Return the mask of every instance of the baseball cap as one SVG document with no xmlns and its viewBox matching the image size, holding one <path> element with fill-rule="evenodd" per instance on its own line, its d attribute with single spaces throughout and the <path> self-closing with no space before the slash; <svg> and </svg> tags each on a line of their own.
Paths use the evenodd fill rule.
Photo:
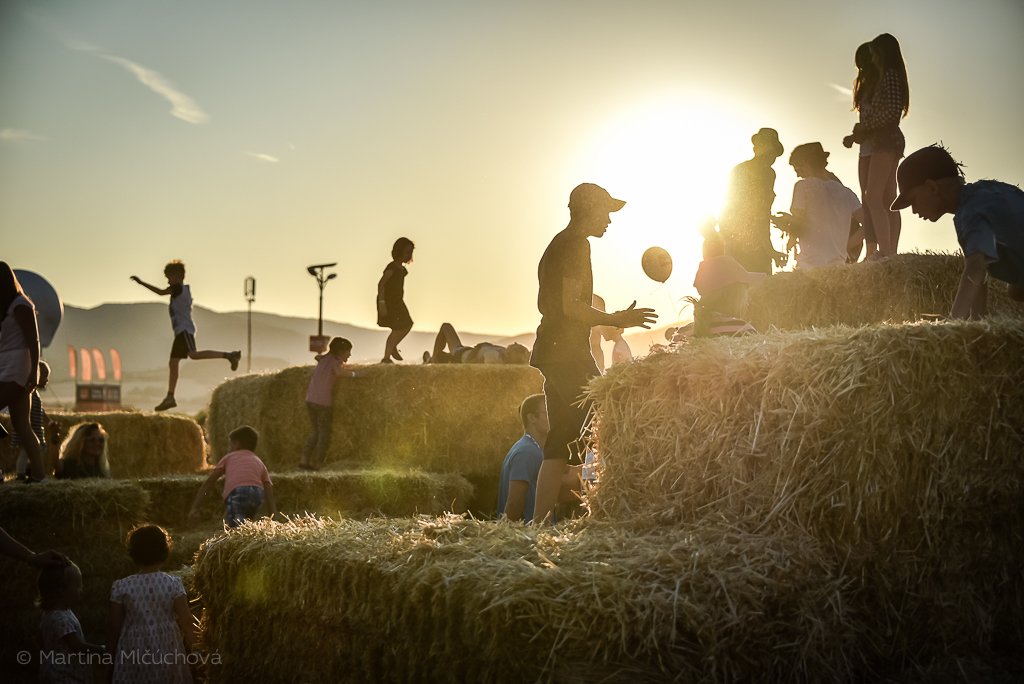
<svg viewBox="0 0 1024 684">
<path fill-rule="evenodd" d="M 766 273 L 756 272 L 749 272 L 733 257 L 729 255 L 721 255 L 702 261 L 695 276 L 694 287 L 702 297 L 718 289 L 737 283 L 754 284 L 767 277 Z"/>
<path fill-rule="evenodd" d="M 570 209 L 592 209 L 610 212 L 619 211 L 627 202 L 612 197 L 604 188 L 592 183 L 581 183 L 571 191 L 568 205 Z"/>
<path fill-rule="evenodd" d="M 891 210 L 896 211 L 909 207 L 912 203 L 909 195 L 914 189 L 930 180 L 938 180 L 951 177 L 962 177 L 961 167 L 941 145 L 933 145 L 918 150 L 906 157 L 900 165 L 897 172 L 897 178 L 899 194 L 891 205 Z"/>
</svg>

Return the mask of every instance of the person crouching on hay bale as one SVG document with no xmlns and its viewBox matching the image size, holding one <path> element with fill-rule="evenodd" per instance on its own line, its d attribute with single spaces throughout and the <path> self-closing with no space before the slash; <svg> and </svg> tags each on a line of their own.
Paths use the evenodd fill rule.
<svg viewBox="0 0 1024 684">
<path fill-rule="evenodd" d="M 789 161 L 800 180 L 794 186 L 790 213 L 782 212 L 773 217 L 773 222 L 778 229 L 789 236 L 790 250 L 800 245 L 796 265 L 797 270 L 810 270 L 816 268 L 847 263 L 851 236 L 860 230 L 863 217 L 861 202 L 855 193 L 841 182 L 827 167 L 828 153 L 818 141 L 797 146 L 790 155 Z"/>
<path fill-rule="evenodd" d="M 903 160 L 897 171 L 899 194 L 890 207 L 895 211 L 909 207 L 920 217 L 936 223 L 944 214 L 952 214 L 957 238 L 965 258 L 964 269 L 950 313 L 950 318 L 981 318 L 987 314 L 987 274 L 1008 283 L 1008 296 L 1015 301 L 1024 301 L 1024 192 L 1019 187 L 995 180 L 984 180 L 971 183 L 965 183 L 961 165 L 941 145 L 933 145 L 916 151 Z"/>
<path fill-rule="evenodd" d="M 614 198 L 602 187 L 584 182 L 571 191 L 568 204 L 570 216 L 568 225 L 552 239 L 541 258 L 538 268 L 538 308 L 542 316 L 530 362 L 543 373 L 550 430 L 544 449 L 544 461 L 539 471 L 533 521 L 540 524 L 549 519 L 557 504 L 560 490 L 571 457 L 588 417 L 590 404 L 581 400 L 584 388 L 599 372 L 590 349 L 590 331 L 594 326 L 605 325 L 619 328 L 638 327 L 649 329 L 657 317 L 652 308 L 636 308 L 635 302 L 626 309 L 611 313 L 602 312 L 592 306 L 593 278 L 589 238 L 603 236 L 611 222 L 610 214 L 623 208 L 625 202 Z"/>
<path fill-rule="evenodd" d="M 76 424 L 70 429 L 67 437 L 61 447 L 55 475 L 59 479 L 102 478 L 110 478 L 110 471 L 107 446 L 110 437 L 101 424 L 94 422 Z"/>
<path fill-rule="evenodd" d="M 209 491 L 217 480 L 223 477 L 224 483 L 222 492 L 225 505 L 224 523 L 229 528 L 237 527 L 247 520 L 256 520 L 261 505 L 265 499 L 271 517 L 277 513 L 271 478 L 265 464 L 254 452 L 258 441 L 258 432 L 248 425 L 244 425 L 229 433 L 229 451 L 217 464 L 202 485 L 193 502 L 189 515 L 190 522 L 199 519 L 199 507 Z"/>
<path fill-rule="evenodd" d="M 302 458 L 297 467 L 307 470 L 318 470 L 324 464 L 331 436 L 333 421 L 333 398 L 335 382 L 338 377 L 357 378 L 360 374 L 344 365 L 351 356 L 352 343 L 344 338 L 336 337 L 331 340 L 326 354 L 316 356 L 317 365 L 312 374 L 307 390 L 306 403 L 312 428 L 311 433 L 304 446 Z"/>
<path fill-rule="evenodd" d="M 758 332 L 743 318 L 747 315 L 749 286 L 767 277 L 764 273 L 747 271 L 732 257 L 724 253 L 723 243 L 716 233 L 711 233 L 705 239 L 703 257 L 697 271 L 694 284 L 700 298 L 686 298 L 694 307 L 694 322 L 676 330 L 672 339 L 673 345 L 691 337 L 732 336 Z"/>
<path fill-rule="evenodd" d="M 472 347 L 463 345 L 461 339 L 451 323 L 444 322 L 436 337 L 432 352 L 423 352 L 423 364 L 526 364 L 529 360 L 529 350 L 521 344 L 513 343 L 507 347 L 487 342 L 482 342 Z"/>
</svg>

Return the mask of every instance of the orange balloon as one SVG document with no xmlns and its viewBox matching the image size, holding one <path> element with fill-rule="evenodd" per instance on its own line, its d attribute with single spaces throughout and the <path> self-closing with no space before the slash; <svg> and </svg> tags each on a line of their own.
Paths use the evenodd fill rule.
<svg viewBox="0 0 1024 684">
<path fill-rule="evenodd" d="M 660 247 L 650 247 L 644 253 L 642 257 L 642 267 L 645 274 L 653 280 L 663 283 L 669 278 L 672 272 L 673 265 L 671 256 L 666 250 Z"/>
</svg>

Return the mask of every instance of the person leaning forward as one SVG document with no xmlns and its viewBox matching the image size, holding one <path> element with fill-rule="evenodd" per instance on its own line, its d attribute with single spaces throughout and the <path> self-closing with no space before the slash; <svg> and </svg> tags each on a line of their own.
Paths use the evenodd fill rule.
<svg viewBox="0 0 1024 684">
<path fill-rule="evenodd" d="M 635 300 L 626 310 L 606 313 L 593 307 L 593 279 L 589 238 L 603 236 L 611 222 L 610 214 L 621 209 L 626 203 L 613 197 L 602 187 L 589 183 L 583 183 L 574 188 L 569 199 L 570 220 L 567 226 L 553 238 L 541 258 L 538 269 L 538 308 L 542 316 L 530 363 L 542 372 L 550 430 L 544 446 L 544 461 L 539 470 L 533 521 L 544 522 L 557 504 L 560 487 L 573 446 L 579 439 L 589 411 L 589 405 L 580 401 L 585 385 L 599 373 L 590 348 L 590 331 L 593 326 L 603 325 L 619 328 L 638 327 L 649 328 L 657 318 L 652 308 L 636 308 Z"/>
</svg>

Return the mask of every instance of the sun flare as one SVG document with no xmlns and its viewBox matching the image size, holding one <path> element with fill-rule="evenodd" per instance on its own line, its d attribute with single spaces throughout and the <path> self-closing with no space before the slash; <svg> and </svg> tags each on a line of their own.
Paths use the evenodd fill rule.
<svg viewBox="0 0 1024 684">
<path fill-rule="evenodd" d="M 717 216 L 726 195 L 731 167 L 750 157 L 751 124 L 725 104 L 716 104 L 709 95 L 691 95 L 651 100 L 621 113 L 596 133 L 587 167 L 592 178 L 606 187 L 614 196 L 627 200 L 627 208 L 613 219 L 614 227 L 604 239 L 616 264 L 611 285 L 640 296 L 658 284 L 646 279 L 648 290 L 637 291 L 637 278 L 642 278 L 639 255 L 650 246 L 661 246 L 672 255 L 673 274 L 666 286 L 675 300 L 688 293 L 701 253 L 700 227 Z M 663 316 L 675 317 L 679 312 L 665 310 Z M 603 259 L 595 255 L 595 267 Z"/>
</svg>

